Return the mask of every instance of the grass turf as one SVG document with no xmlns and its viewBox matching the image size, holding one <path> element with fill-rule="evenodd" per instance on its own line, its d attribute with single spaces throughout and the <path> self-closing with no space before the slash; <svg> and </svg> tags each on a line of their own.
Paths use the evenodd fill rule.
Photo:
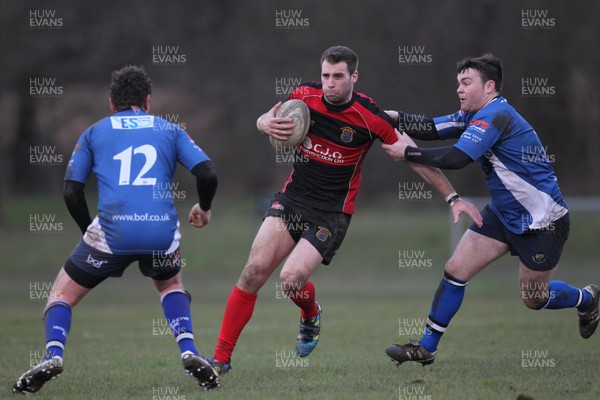
<svg viewBox="0 0 600 400">
<path fill-rule="evenodd" d="M 537 399 L 596 399 L 600 397 L 597 368 L 600 345 L 598 333 L 587 341 L 578 337 L 575 310 L 532 312 L 520 303 L 515 258 L 503 257 L 469 284 L 463 305 L 443 339 L 435 364 L 425 367 L 410 364 L 395 368 L 382 351 L 390 343 L 405 343 L 422 325 L 448 253 L 448 217 L 440 211 L 417 214 L 399 210 L 367 211 L 357 213 L 344 244 L 331 266 L 319 269 L 314 278 L 323 311 L 321 343 L 308 359 L 295 359 L 293 352 L 298 321 L 297 308 L 278 293 L 275 276 L 262 289 L 253 318 L 243 332 L 233 357 L 233 371 L 222 378 L 223 388 L 212 392 L 201 391 L 193 379 L 184 376 L 174 339 L 167 334 L 158 297 L 150 283 L 132 266 L 120 280 L 110 279 L 97 288 L 76 307 L 65 356 L 65 372 L 35 395 L 37 399 L 134 399 L 157 400 L 228 399 L 445 399 L 515 399 L 522 394 Z M 20 202 L 10 206 L 9 221 L 0 232 L 5 260 L 0 287 L 1 320 L 0 339 L 4 367 L 0 371 L 0 398 L 15 398 L 10 389 L 15 379 L 38 357 L 43 347 L 43 329 L 39 317 L 44 304 L 42 286 L 52 282 L 58 268 L 77 240 L 77 230 L 58 205 Z M 198 348 L 207 355 L 212 354 L 227 296 L 242 267 L 260 218 L 248 218 L 248 208 L 230 213 L 216 213 L 210 226 L 200 231 L 183 226 L 183 256 L 186 261 L 185 282 L 193 297 L 192 307 Z M 573 231 L 556 277 L 579 286 L 600 280 L 594 244 L 590 234 L 600 226 L 600 218 L 594 214 L 573 215 Z M 27 230 L 27 214 L 34 205 L 41 213 L 54 213 L 65 222 L 63 232 L 33 234 Z M 398 267 L 399 251 L 422 251 L 431 266 L 409 270 Z M 179 207 L 183 216 L 187 207 Z"/>
</svg>

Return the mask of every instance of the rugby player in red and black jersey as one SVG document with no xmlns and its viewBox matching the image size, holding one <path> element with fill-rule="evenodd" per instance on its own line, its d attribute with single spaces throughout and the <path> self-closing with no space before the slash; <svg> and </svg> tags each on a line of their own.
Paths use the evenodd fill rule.
<svg viewBox="0 0 600 400">
<path fill-rule="evenodd" d="M 287 258 L 280 273 L 281 289 L 301 310 L 300 331 L 297 338 L 296 353 L 300 358 L 309 355 L 319 341 L 321 309 L 315 298 L 315 287 L 309 278 L 321 263 L 328 265 L 341 244 L 348 228 L 360 185 L 362 164 L 375 138 L 387 144 L 395 143 L 397 123 L 375 104 L 372 99 L 353 90 L 358 78 L 358 57 L 348 47 L 336 46 L 325 51 L 321 59 L 321 83 L 304 83 L 292 93 L 290 98 L 303 100 L 310 109 L 311 125 L 305 141 L 297 148 L 301 155 L 281 191 L 275 194 L 255 239 L 246 265 L 228 299 L 214 356 L 209 360 L 220 374 L 230 371 L 231 355 L 241 332 L 251 317 L 259 290 L 278 266 Z M 291 134 L 292 118 L 277 118 L 275 114 L 281 102 L 257 119 L 257 127 L 264 135 L 284 140 Z M 440 170 L 426 166 L 411 164 L 414 169 L 446 199 L 453 198 L 456 193 Z M 481 216 L 473 205 L 464 201 L 454 201 L 451 207 L 456 223 L 461 213 L 467 213 L 477 224 L 481 223 Z"/>
</svg>

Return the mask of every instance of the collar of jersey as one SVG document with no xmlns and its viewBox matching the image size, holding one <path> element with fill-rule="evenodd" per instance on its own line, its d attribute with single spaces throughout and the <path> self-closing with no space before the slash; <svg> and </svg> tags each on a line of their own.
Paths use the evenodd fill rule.
<svg viewBox="0 0 600 400">
<path fill-rule="evenodd" d="M 140 108 L 138 112 L 136 112 L 131 108 L 127 108 L 129 109 L 122 110 L 117 112 L 113 114 L 114 116 L 125 115 L 148 115 L 147 113 Z"/>
<path fill-rule="evenodd" d="M 325 100 L 324 95 L 321 98 L 322 102 L 329 111 L 336 112 L 342 112 L 351 106 L 354 102 L 357 96 L 355 91 L 354 93 L 353 91 L 350 101 L 344 104 L 339 105 L 335 105 L 330 103 Z"/>
<path fill-rule="evenodd" d="M 492 99 L 489 103 L 482 108 L 474 112 L 468 113 L 466 114 L 470 114 L 473 116 L 475 115 L 486 108 L 496 103 L 496 101 L 501 102 L 506 100 L 502 95 L 498 95 Z"/>
</svg>

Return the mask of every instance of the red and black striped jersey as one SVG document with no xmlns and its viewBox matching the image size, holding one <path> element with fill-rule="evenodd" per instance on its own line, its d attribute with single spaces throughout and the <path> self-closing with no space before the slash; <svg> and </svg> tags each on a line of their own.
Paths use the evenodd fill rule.
<svg viewBox="0 0 600 400">
<path fill-rule="evenodd" d="M 351 100 L 344 105 L 332 105 L 323 98 L 322 83 L 308 82 L 301 85 L 290 94 L 290 99 L 299 99 L 306 103 L 310 110 L 311 124 L 305 141 L 296 148 L 302 156 L 294 164 L 293 169 L 282 190 L 292 199 L 321 210 L 353 214 L 361 179 L 362 164 L 375 139 L 379 139 L 387 144 L 396 143 L 395 121 L 376 105 L 372 99 L 361 93 L 353 92 Z"/>
</svg>

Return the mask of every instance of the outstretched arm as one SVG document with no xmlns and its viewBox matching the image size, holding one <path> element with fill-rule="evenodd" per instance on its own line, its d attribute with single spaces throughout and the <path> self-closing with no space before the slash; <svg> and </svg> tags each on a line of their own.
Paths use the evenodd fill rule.
<svg viewBox="0 0 600 400">
<path fill-rule="evenodd" d="M 434 148 L 419 148 L 407 135 L 403 135 L 397 132 L 398 141 L 390 145 L 386 144 L 382 145 L 383 149 L 396 161 L 411 161 L 444 169 L 459 169 L 464 167 L 473 161 L 466 153 L 454 146 L 450 146 Z"/>
<path fill-rule="evenodd" d="M 454 224 L 458 223 L 460 215 L 466 213 L 478 226 L 482 226 L 482 218 L 480 213 L 476 207 L 471 203 L 460 198 L 442 171 L 437 168 L 412 162 L 408 162 L 408 165 L 416 172 L 444 198 L 446 202 L 448 202 L 451 208 Z"/>
<path fill-rule="evenodd" d="M 387 153 L 395 160 L 401 160 L 408 161 L 409 166 L 416 172 L 429 184 L 435 188 L 438 192 L 450 205 L 454 218 L 454 224 L 458 223 L 459 217 L 464 213 L 470 216 L 473 221 L 480 227 L 482 224 L 482 216 L 474 205 L 461 199 L 443 173 L 439 169 L 432 166 L 406 160 L 404 156 L 404 151 L 409 144 L 415 145 L 413 141 L 406 135 L 402 135 L 397 131 L 398 141 L 390 145 L 384 144 L 382 146 Z"/>
<path fill-rule="evenodd" d="M 411 137 L 416 139 L 428 141 L 433 140 L 441 140 L 434 121 L 432 118 L 428 118 L 422 115 L 412 114 L 405 113 L 401 111 L 386 110 L 385 112 L 393 119 L 396 121 L 398 130 L 406 133 Z"/>
</svg>

